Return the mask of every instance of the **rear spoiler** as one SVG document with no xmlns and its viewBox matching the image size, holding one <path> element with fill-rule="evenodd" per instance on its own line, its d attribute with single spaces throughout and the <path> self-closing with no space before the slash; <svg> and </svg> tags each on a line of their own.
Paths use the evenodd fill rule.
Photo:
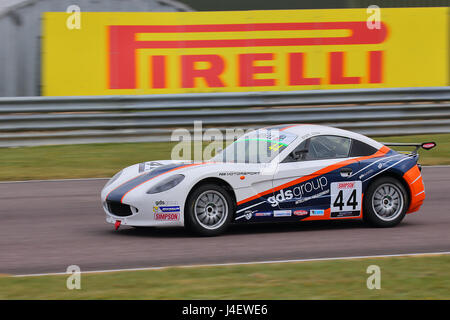
<svg viewBox="0 0 450 320">
<path fill-rule="evenodd" d="M 417 154 L 418 150 L 421 148 L 425 150 L 429 150 L 435 147 L 436 147 L 437 144 L 434 142 L 426 142 L 422 143 L 382 143 L 386 146 L 390 146 L 409 147 L 415 147 L 415 149 L 410 153 L 414 154 Z"/>
</svg>

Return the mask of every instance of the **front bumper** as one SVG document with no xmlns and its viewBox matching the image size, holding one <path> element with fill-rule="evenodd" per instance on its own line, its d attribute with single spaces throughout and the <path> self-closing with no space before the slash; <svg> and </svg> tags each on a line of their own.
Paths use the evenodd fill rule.
<svg viewBox="0 0 450 320">
<path fill-rule="evenodd" d="M 105 201 L 103 197 L 102 207 L 106 215 L 106 221 L 113 224 L 120 220 L 122 225 L 137 226 L 184 226 L 183 206 L 180 202 L 169 199 L 165 199 L 159 195 L 157 199 L 147 194 L 141 197 L 136 196 L 134 201 L 126 201 L 130 203 L 114 203 L 110 201 Z"/>
<path fill-rule="evenodd" d="M 149 180 L 126 186 L 120 191 L 118 195 L 111 196 L 112 192 L 118 189 L 142 175 L 150 174 L 152 170 L 142 171 L 139 164 L 122 169 L 122 175 L 112 183 L 105 185 L 101 193 L 102 206 L 106 216 L 106 221 L 110 223 L 115 223 L 119 220 L 123 225 L 138 226 L 184 226 L 184 205 L 186 198 L 186 185 L 183 181 L 169 190 L 153 194 L 146 193 L 152 185 L 157 183 L 166 177 L 166 175 L 151 177 L 144 177 Z"/>
</svg>

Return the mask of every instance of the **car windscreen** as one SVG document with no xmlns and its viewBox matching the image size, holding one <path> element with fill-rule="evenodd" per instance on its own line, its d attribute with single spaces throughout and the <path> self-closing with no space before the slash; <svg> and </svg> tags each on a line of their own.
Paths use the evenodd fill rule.
<svg viewBox="0 0 450 320">
<path fill-rule="evenodd" d="M 213 159 L 216 161 L 239 163 L 268 163 L 271 161 L 289 145 L 296 139 L 297 135 L 290 133 L 277 130 L 262 129 L 250 133 L 243 136 L 231 144 Z"/>
</svg>

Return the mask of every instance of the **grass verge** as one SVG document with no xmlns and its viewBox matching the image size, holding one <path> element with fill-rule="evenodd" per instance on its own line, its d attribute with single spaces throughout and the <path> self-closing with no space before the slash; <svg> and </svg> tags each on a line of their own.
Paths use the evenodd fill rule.
<svg viewBox="0 0 450 320">
<path fill-rule="evenodd" d="M 170 159 L 170 154 L 175 143 L 115 143 L 109 144 L 66 145 L 10 148 L 0 148 L 0 180 L 8 181 L 15 180 L 72 178 L 109 177 L 124 167 L 144 161 Z M 391 137 L 377 137 L 376 140 L 384 142 L 413 142 L 436 141 L 438 145 L 435 149 L 428 151 L 420 151 L 421 156 L 420 163 L 424 165 L 450 165 L 450 134 L 441 134 L 439 135 L 426 135 Z"/>
<path fill-rule="evenodd" d="M 450 274 L 448 270 L 450 255 L 400 257 L 287 263 L 261 264 L 209 267 L 174 268 L 146 271 L 129 271 L 109 273 L 85 274 L 81 276 L 81 290 L 67 290 L 66 285 L 67 276 L 43 276 L 16 278 L 4 276 L 0 278 L 0 299 L 276 299 L 286 300 L 291 299 L 450 299 Z M 381 270 L 381 289 L 368 290 L 366 283 L 369 276 L 366 272 L 368 265 L 378 265 Z"/>
</svg>

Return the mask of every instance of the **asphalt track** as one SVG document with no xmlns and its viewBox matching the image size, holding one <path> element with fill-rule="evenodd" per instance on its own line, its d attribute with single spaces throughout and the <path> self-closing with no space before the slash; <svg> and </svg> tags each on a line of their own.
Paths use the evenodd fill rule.
<svg viewBox="0 0 450 320">
<path fill-rule="evenodd" d="M 82 271 L 198 264 L 319 258 L 450 251 L 450 167 L 425 167 L 422 172 L 424 178 L 427 198 L 420 212 L 408 215 L 398 227 L 385 229 L 369 228 L 360 221 L 305 222 L 292 224 L 232 226 L 225 235 L 212 238 L 193 237 L 181 228 L 168 228 L 137 230 L 130 227 L 123 227 L 118 231 L 114 231 L 112 225 L 106 223 L 98 196 L 106 180 L 39 181 L 0 183 L 0 274 L 29 274 L 65 272 L 68 265 L 79 265 Z"/>
</svg>

